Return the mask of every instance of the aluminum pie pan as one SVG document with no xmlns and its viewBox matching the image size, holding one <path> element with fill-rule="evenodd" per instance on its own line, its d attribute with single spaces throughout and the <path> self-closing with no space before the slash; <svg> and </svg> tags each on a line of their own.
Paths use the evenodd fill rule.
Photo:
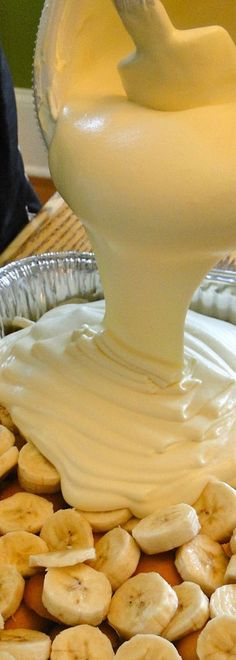
<svg viewBox="0 0 236 660">
<path fill-rule="evenodd" d="M 236 325 L 236 275 L 235 262 L 233 262 L 231 271 L 227 265 L 227 268 L 215 268 L 207 275 L 193 296 L 191 304 L 191 309 L 205 315 L 229 322 Z"/>
<path fill-rule="evenodd" d="M 0 336 L 3 336 L 16 327 L 15 318 L 20 317 L 36 321 L 47 311 L 65 302 L 72 301 L 91 301 L 103 299 L 103 291 L 94 254 L 82 252 L 67 251 L 69 252 L 52 252 L 25 258 L 11 263 L 4 267 L 0 268 Z M 191 304 L 192 310 L 227 321 L 236 325 L 236 272 L 234 263 L 231 267 L 215 269 L 208 274 L 194 294 Z"/>
<path fill-rule="evenodd" d="M 8 265 L 0 268 L 0 333 L 2 337 L 10 331 L 15 317 L 22 317 L 36 321 L 47 311 L 65 302 L 72 300 L 76 302 L 98 300 L 103 298 L 103 292 L 94 255 L 90 253 L 69 252 L 53 252 L 37 255 L 12 262 Z"/>
</svg>

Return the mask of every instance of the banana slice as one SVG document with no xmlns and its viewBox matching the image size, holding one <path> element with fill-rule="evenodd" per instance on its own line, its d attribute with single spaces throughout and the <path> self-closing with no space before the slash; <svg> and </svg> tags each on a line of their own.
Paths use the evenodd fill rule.
<svg viewBox="0 0 236 660">
<path fill-rule="evenodd" d="M 4 477 L 5 476 L 17 465 L 18 461 L 19 452 L 16 446 L 12 446 L 0 456 L 0 478 Z"/>
<path fill-rule="evenodd" d="M 96 553 L 94 548 L 82 549 L 76 549 L 70 549 L 63 551 L 58 551 L 52 552 L 42 553 L 35 555 L 31 555 L 29 558 L 29 565 L 48 568 L 53 567 L 61 567 L 72 566 L 77 564 L 82 563 L 88 560 L 94 560 L 96 557 Z"/>
<path fill-rule="evenodd" d="M 236 584 L 228 584 L 218 588 L 212 595 L 210 599 L 210 617 L 212 618 L 226 614 L 232 616 L 236 616 Z"/>
<path fill-rule="evenodd" d="M 41 530 L 40 536 L 46 543 L 50 552 L 55 553 L 59 553 L 55 559 L 56 562 L 63 561 L 63 563 L 57 563 L 47 564 L 47 566 L 69 566 L 80 562 L 80 554 L 81 550 L 93 550 L 94 546 L 94 540 L 91 527 L 87 520 L 75 509 L 70 508 L 68 509 L 61 509 L 56 512 L 46 521 Z M 94 558 L 96 556 L 93 551 L 90 558 Z"/>
<path fill-rule="evenodd" d="M 135 517 L 131 517 L 129 520 L 121 525 L 123 529 L 124 529 L 130 533 L 132 533 L 132 531 L 136 525 L 140 522 L 140 519 L 139 519 Z"/>
<path fill-rule="evenodd" d="M 6 427 L 4 425 L 0 424 L 0 455 L 4 454 L 5 450 L 6 451 L 15 444 L 15 437 L 13 433 Z"/>
<path fill-rule="evenodd" d="M 0 534 L 4 534 L 11 531 L 22 530 L 34 533 L 36 533 L 40 531 L 47 518 L 51 516 L 53 512 L 53 504 L 46 499 L 34 494 L 19 492 L 0 501 Z"/>
<path fill-rule="evenodd" d="M 11 326 L 13 330 L 13 328 L 17 330 L 18 330 L 31 326 L 35 324 L 35 322 L 23 316 L 17 315 L 12 319 Z"/>
<path fill-rule="evenodd" d="M 194 538 L 200 530 L 200 524 L 195 509 L 189 505 L 180 503 L 162 511 L 154 512 L 143 519 L 134 527 L 133 536 L 145 554 L 154 554 L 164 552 L 180 546 Z"/>
<path fill-rule="evenodd" d="M 95 625 L 99 625 L 106 617 L 110 605 L 112 592 L 110 583 L 105 575 L 84 564 L 63 568 L 50 568 L 46 574 L 44 582 L 42 598 L 43 604 L 50 613 L 65 624 L 70 625 L 86 624 Z"/>
<path fill-rule="evenodd" d="M 218 481 L 213 481 L 207 485 L 194 505 L 200 521 L 201 527 L 201 533 L 206 534 L 212 538 L 213 540 L 221 542 L 229 540 L 234 528 L 236 527 L 236 490 L 224 482 Z"/>
<path fill-rule="evenodd" d="M 136 571 L 140 556 L 140 550 L 136 542 L 129 533 L 120 527 L 116 527 L 105 534 L 95 545 L 96 553 L 96 560 L 91 564 L 95 569 L 104 573 L 109 580 L 113 590 L 115 590 L 129 578 Z"/>
<path fill-rule="evenodd" d="M 40 570 L 29 566 L 29 557 L 30 555 L 42 552 L 47 552 L 48 549 L 46 543 L 36 535 L 25 531 L 17 531 L 13 532 L 9 532 L 0 538 L 0 566 L 4 564 L 9 564 L 14 565 L 23 577 L 34 575 L 34 574 Z"/>
<path fill-rule="evenodd" d="M 77 509 L 87 520 L 90 524 L 93 531 L 98 532 L 105 532 L 125 523 L 130 519 L 132 515 L 129 509 L 124 508 L 116 510 L 104 512 L 90 512 L 80 511 Z"/>
<path fill-rule="evenodd" d="M 225 543 L 221 544 L 221 546 L 225 553 L 228 558 L 231 558 L 232 554 L 233 554 L 231 548 L 229 541 L 228 543 Z"/>
<path fill-rule="evenodd" d="M 136 635 L 130 640 L 121 645 L 118 650 L 115 657 L 119 660 L 177 660 L 181 658 L 173 644 L 159 636 L 150 634 L 145 635 L 141 634 Z"/>
<path fill-rule="evenodd" d="M 79 657 L 79 660 L 98 660 L 99 657 L 102 660 L 111 660 L 114 658 L 114 654 L 111 643 L 107 636 L 100 631 L 99 629 L 89 625 L 84 624 L 65 630 L 58 634 L 53 642 L 50 656 L 51 660 L 71 660 L 76 657 Z M 79 656 L 77 655 L 79 651 Z"/>
<path fill-rule="evenodd" d="M 48 494 L 58 492 L 60 489 L 60 476 L 56 469 L 37 449 L 31 442 L 27 442 L 22 448 L 19 453 L 18 464 L 18 478 L 21 486 L 27 491 L 37 494 Z"/>
<path fill-rule="evenodd" d="M 225 572 L 229 561 L 219 543 L 215 542 L 209 537 L 199 533 L 193 540 L 179 548 L 176 552 L 175 564 L 178 571 L 184 581 L 189 581 L 197 583 L 202 589 L 207 596 L 211 596 L 215 589 L 224 584 Z"/>
<path fill-rule="evenodd" d="M 0 423 L 14 433 L 17 429 L 10 415 L 10 414 L 4 406 L 0 405 Z"/>
<path fill-rule="evenodd" d="M 112 598 L 110 608 L 108 614 L 108 620 L 110 624 L 125 640 L 137 634 L 154 634 L 159 635 L 168 624 L 176 612 L 178 605 L 178 599 L 176 594 L 170 586 L 158 573 L 151 572 L 149 573 L 141 573 L 127 580 L 122 586 L 118 588 Z"/>
<path fill-rule="evenodd" d="M 2 652 L 7 652 L 12 655 L 15 660 L 47 660 L 50 656 L 51 641 L 49 636 L 43 633 L 26 629 L 17 629 L 13 630 L 6 630 L 0 631 L 0 659 Z"/>
<path fill-rule="evenodd" d="M 236 529 L 234 529 L 230 540 L 230 546 L 231 554 L 236 554 Z"/>
<path fill-rule="evenodd" d="M 0 630 L 4 629 L 4 619 L 2 614 L 0 612 Z M 0 660 L 1 660 L 1 653 L 0 655 Z"/>
<path fill-rule="evenodd" d="M 15 613 L 19 606 L 23 597 L 25 582 L 22 576 L 14 565 L 8 564 L 0 564 L 0 610 L 1 614 L 5 620 L 7 619 Z"/>
<path fill-rule="evenodd" d="M 226 584 L 231 584 L 236 582 L 236 555 L 232 555 L 232 556 L 229 560 L 226 570 L 225 575 L 225 580 L 224 580 Z"/>
<path fill-rule="evenodd" d="M 223 615 L 210 620 L 206 625 L 202 632 L 200 633 L 197 644 L 197 657 L 201 660 L 217 660 L 231 658 L 235 660 L 236 654 L 236 619 L 232 616 Z"/>
<path fill-rule="evenodd" d="M 205 624 L 209 618 L 209 600 L 198 585 L 192 582 L 187 582 L 187 581 L 173 588 L 178 598 L 178 609 L 168 625 L 162 632 L 162 636 L 172 642 L 180 639 L 190 633 L 201 629 Z"/>
</svg>

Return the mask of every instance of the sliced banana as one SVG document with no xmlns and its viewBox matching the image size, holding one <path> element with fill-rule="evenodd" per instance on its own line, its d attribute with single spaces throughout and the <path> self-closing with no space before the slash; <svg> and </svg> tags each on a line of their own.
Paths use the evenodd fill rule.
<svg viewBox="0 0 236 660">
<path fill-rule="evenodd" d="M 190 633 L 201 629 L 205 624 L 209 618 L 209 600 L 198 585 L 192 582 L 185 582 L 173 588 L 178 598 L 178 608 L 176 612 L 167 627 L 162 632 L 162 636 L 172 642 L 180 639 Z"/>
<path fill-rule="evenodd" d="M 31 326 L 35 324 L 35 322 L 25 317 L 18 315 L 16 315 L 12 320 L 11 325 L 14 329 L 18 330 Z"/>
<path fill-rule="evenodd" d="M 4 454 L 5 450 L 6 451 L 15 444 L 15 437 L 13 433 L 5 426 L 1 424 L 0 425 L 0 455 Z"/>
<path fill-rule="evenodd" d="M 16 446 L 12 446 L 7 450 L 0 456 L 0 478 L 4 477 L 6 475 L 17 465 L 18 461 L 19 452 Z"/>
<path fill-rule="evenodd" d="M 230 543 L 229 542 L 221 544 L 221 546 L 225 553 L 228 558 L 231 558 L 232 554 L 233 554 L 231 548 Z"/>
<path fill-rule="evenodd" d="M 145 554 L 152 554 L 164 552 L 180 546 L 194 538 L 200 530 L 200 524 L 195 509 L 189 505 L 180 503 L 167 508 L 162 511 L 155 512 L 142 519 L 134 528 L 132 534 L 135 539 Z"/>
<path fill-rule="evenodd" d="M 100 631 L 99 629 L 89 625 L 84 624 L 65 630 L 58 634 L 52 644 L 50 660 L 71 660 L 76 657 L 79 657 L 79 660 L 98 660 L 98 658 L 102 660 L 111 660 L 114 658 L 114 654 L 111 643 L 107 636 Z"/>
<path fill-rule="evenodd" d="M 110 530 L 117 526 L 122 525 L 130 519 L 132 515 L 129 509 L 124 508 L 111 511 L 103 512 L 91 512 L 79 511 L 87 520 L 90 524 L 93 531 L 98 532 L 105 532 Z"/>
<path fill-rule="evenodd" d="M 175 564 L 177 569 L 183 580 L 194 582 L 199 585 L 208 597 L 220 586 L 224 584 L 224 578 L 227 567 L 229 561 L 219 543 L 215 542 L 209 537 L 203 534 L 198 534 L 193 540 L 179 548 L 176 552 Z"/>
<path fill-rule="evenodd" d="M 74 550 L 78 551 L 83 549 L 87 550 L 94 547 L 94 540 L 92 530 L 90 525 L 83 515 L 79 513 L 76 509 L 68 508 L 70 509 L 61 509 L 57 511 L 46 521 L 41 530 L 40 535 L 42 539 L 46 542 L 50 552 L 64 552 Z"/>
<path fill-rule="evenodd" d="M 95 548 L 81 549 L 74 548 L 76 549 L 68 549 L 64 551 L 58 551 L 52 552 L 42 553 L 35 555 L 31 555 L 29 558 L 29 565 L 48 568 L 53 567 L 61 567 L 72 566 L 90 560 L 94 560 L 96 556 Z"/>
<path fill-rule="evenodd" d="M 234 528 L 236 527 L 236 490 L 226 483 L 219 481 L 212 481 L 207 485 L 194 505 L 200 521 L 201 527 L 201 533 L 206 534 L 212 538 L 213 540 L 221 542 L 229 540 Z"/>
<path fill-rule="evenodd" d="M 228 658 L 236 659 L 236 619 L 232 616 L 223 615 L 212 619 L 208 622 L 202 632 L 200 633 L 197 644 L 197 657 L 201 660 L 225 660 Z"/>
<path fill-rule="evenodd" d="M 141 573 L 129 579 L 120 587 L 117 590 L 113 596 L 108 614 L 108 620 L 111 626 L 114 627 L 118 634 L 126 640 L 137 634 L 154 634 L 159 635 L 168 624 L 176 612 L 178 605 L 178 599 L 176 594 L 170 586 L 158 573 L 152 572 L 148 573 Z"/>
<path fill-rule="evenodd" d="M 225 583 L 228 584 L 236 583 L 236 555 L 232 555 L 228 563 L 225 574 Z"/>
<path fill-rule="evenodd" d="M 4 629 L 4 619 L 2 614 L 0 612 L 0 630 Z M 1 652 L 0 654 L 0 660 L 1 660 Z"/>
<path fill-rule="evenodd" d="M 34 533 L 38 533 L 41 529 L 47 518 L 51 516 L 53 512 L 53 504 L 46 499 L 34 494 L 22 492 L 19 492 L 0 501 L 0 534 L 4 534 L 11 531 L 22 530 Z"/>
<path fill-rule="evenodd" d="M 47 660 L 50 656 L 51 641 L 49 636 L 43 633 L 32 630 L 24 629 L 17 629 L 13 630 L 6 630 L 0 631 L 0 659 L 2 652 L 8 652 L 16 660 Z"/>
<path fill-rule="evenodd" d="M 232 616 L 236 616 L 236 584 L 228 584 L 218 588 L 212 595 L 210 599 L 210 617 L 212 618 L 226 614 Z"/>
<path fill-rule="evenodd" d="M 50 613 L 62 622 L 68 625 L 77 625 L 81 624 L 98 625 L 105 619 L 110 605 L 112 592 L 110 583 L 105 575 L 84 564 L 63 568 L 51 568 L 47 571 L 44 582 L 42 598 L 43 604 Z"/>
<path fill-rule="evenodd" d="M 236 554 L 236 529 L 234 529 L 230 540 L 230 546 L 231 554 Z"/>
<path fill-rule="evenodd" d="M 135 517 L 130 517 L 129 520 L 124 523 L 121 524 L 122 528 L 129 532 L 130 533 L 132 533 L 132 531 L 136 525 L 140 522 L 140 519 L 139 519 Z"/>
<path fill-rule="evenodd" d="M 121 645 L 116 653 L 117 660 L 177 660 L 181 658 L 173 644 L 159 636 L 150 634 L 145 635 L 141 634 L 137 634 L 130 640 Z"/>
<path fill-rule="evenodd" d="M 18 477 L 20 484 L 26 491 L 38 494 L 48 494 L 58 492 L 60 489 L 60 476 L 56 469 L 37 449 L 31 442 L 27 442 L 22 448 L 19 453 L 18 464 Z"/>
<path fill-rule="evenodd" d="M 1 614 L 5 620 L 7 619 L 15 613 L 19 606 L 23 597 L 25 582 L 22 576 L 15 566 L 10 564 L 0 564 L 0 610 Z"/>
<path fill-rule="evenodd" d="M 38 554 L 41 552 L 47 552 L 48 549 L 46 543 L 36 535 L 29 532 L 21 531 L 16 531 L 14 532 L 9 532 L 0 538 L 0 566 L 4 564 L 9 564 L 14 565 L 23 577 L 27 577 L 35 574 L 40 569 L 29 566 L 29 556 L 33 554 Z"/>
<path fill-rule="evenodd" d="M 115 590 L 129 578 L 136 571 L 140 556 L 140 550 L 136 542 L 129 533 L 120 527 L 116 527 L 105 534 L 95 545 L 96 553 L 96 560 L 91 564 L 95 569 L 104 573 L 109 580 L 113 590 Z"/>
<path fill-rule="evenodd" d="M 10 414 L 4 406 L 0 405 L 0 423 L 4 426 L 6 427 L 14 433 L 17 429 L 12 419 Z"/>
</svg>

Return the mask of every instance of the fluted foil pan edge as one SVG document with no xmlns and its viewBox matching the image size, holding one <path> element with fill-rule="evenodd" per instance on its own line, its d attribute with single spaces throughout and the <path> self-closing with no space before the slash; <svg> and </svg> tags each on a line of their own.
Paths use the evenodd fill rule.
<svg viewBox="0 0 236 660">
<path fill-rule="evenodd" d="M 66 301 L 91 301 L 103 298 L 103 291 L 94 254 L 68 251 L 68 252 L 56 252 L 37 255 L 13 262 L 4 267 L 0 268 L 0 337 L 12 330 L 11 326 L 15 317 L 22 317 L 36 321 L 48 310 Z M 194 294 L 191 304 L 191 310 L 227 321 L 236 325 L 236 270 L 216 269 L 209 273 Z"/>
<path fill-rule="evenodd" d="M 47 311 L 67 301 L 91 301 L 103 298 L 103 292 L 94 255 L 90 253 L 81 253 L 69 251 L 64 253 L 56 252 L 37 255 L 13 262 L 0 269 L 0 337 L 4 335 L 11 330 L 11 324 L 15 317 L 22 317 L 36 321 Z"/>
<path fill-rule="evenodd" d="M 236 325 L 236 270 L 222 269 L 215 268 L 206 276 L 192 298 L 191 309 L 205 315 L 229 322 Z"/>
</svg>

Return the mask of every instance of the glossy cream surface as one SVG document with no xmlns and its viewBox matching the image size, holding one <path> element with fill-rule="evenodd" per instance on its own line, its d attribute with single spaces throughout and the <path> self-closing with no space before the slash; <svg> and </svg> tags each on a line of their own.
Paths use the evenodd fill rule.
<svg viewBox="0 0 236 660">
<path fill-rule="evenodd" d="M 85 44 L 89 25 L 95 30 L 102 6 L 109 27 L 118 20 L 118 42 L 124 25 L 130 36 L 122 42 L 120 72 L 128 98 L 124 94 L 117 72 L 111 85 L 102 90 L 99 84 L 83 85 L 81 95 L 74 83 L 80 57 L 70 58 L 71 87 L 57 74 L 47 96 L 53 118 L 45 133 L 51 143 L 49 157 L 52 174 L 58 189 L 76 214 L 83 219 L 96 255 L 105 295 L 105 302 L 61 307 L 48 313 L 35 325 L 5 339 L 0 343 L 0 398 L 21 430 L 60 471 L 64 498 L 72 505 L 85 510 L 103 510 L 127 507 L 140 518 L 161 505 L 182 501 L 193 503 L 211 477 L 217 477 L 236 486 L 236 328 L 232 325 L 187 311 L 193 292 L 209 269 L 226 253 L 236 248 L 235 204 L 236 200 L 236 148 L 235 130 L 236 108 L 236 49 L 231 37 L 222 27 L 213 29 L 204 24 L 200 29 L 185 31 L 174 27 L 162 3 L 150 1 L 140 3 L 118 3 L 120 19 L 111 3 L 81 4 L 80 27 L 81 44 Z M 59 35 L 55 72 L 63 71 L 63 21 L 73 29 L 77 9 L 73 1 L 65 6 L 60 0 L 58 17 Z M 123 44 L 132 45 L 132 40 L 136 46 L 134 53 L 124 60 Z M 103 59 L 94 56 L 94 71 Z M 100 40 L 94 51 L 103 53 Z M 108 58 L 111 65 L 109 76 L 112 82 L 112 58 Z M 172 86 L 181 74 L 181 82 Z M 43 96 L 40 105 L 47 106 Z"/>
<path fill-rule="evenodd" d="M 70 504 L 85 510 L 103 510 L 127 507 L 136 515 L 141 517 L 165 504 L 181 501 L 192 503 L 213 475 L 236 486 L 235 400 L 236 334 L 234 326 L 190 312 L 187 319 L 185 341 L 185 365 L 180 382 L 159 386 L 153 374 L 145 372 L 137 365 L 129 365 L 129 353 L 119 353 L 119 348 L 110 337 L 104 337 L 102 322 L 104 310 L 104 303 L 93 303 L 89 305 L 61 307 L 48 313 L 35 325 L 5 339 L 1 348 L 1 364 L 0 397 L 27 438 L 31 439 L 42 453 L 55 464 L 61 475 L 63 495 Z"/>
</svg>

